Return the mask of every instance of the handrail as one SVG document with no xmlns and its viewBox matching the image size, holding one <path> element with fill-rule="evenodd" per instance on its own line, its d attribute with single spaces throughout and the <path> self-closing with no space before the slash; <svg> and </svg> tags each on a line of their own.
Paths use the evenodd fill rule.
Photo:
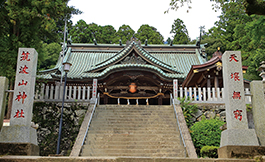
<svg viewBox="0 0 265 162">
<path fill-rule="evenodd" d="M 95 102 L 93 109 L 91 113 L 90 120 L 89 120 L 85 135 L 84 136 L 82 143 L 81 147 L 82 146 L 83 146 L 88 132 L 91 122 L 94 112 L 98 102 L 98 97 L 97 99 L 96 97 Z M 99 93 L 98 94 L 99 96 Z"/>
<path fill-rule="evenodd" d="M 173 100 L 172 94 L 170 94 L 171 104 L 173 104 L 174 109 L 177 121 L 178 127 L 180 132 L 181 140 L 182 138 L 183 145 L 185 149 L 184 148 L 185 154 L 185 158 L 186 156 L 186 146 L 183 136 L 182 131 L 180 127 L 179 121 L 177 113 L 175 106 L 174 98 Z"/>
</svg>

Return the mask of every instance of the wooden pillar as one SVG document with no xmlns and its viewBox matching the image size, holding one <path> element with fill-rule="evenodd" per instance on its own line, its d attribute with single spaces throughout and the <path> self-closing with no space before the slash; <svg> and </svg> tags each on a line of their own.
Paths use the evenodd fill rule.
<svg viewBox="0 0 265 162">
<path fill-rule="evenodd" d="M 158 105 L 162 105 L 162 97 L 164 96 L 160 95 L 158 97 Z"/>
<path fill-rule="evenodd" d="M 218 77 L 217 74 L 214 78 L 214 84 L 216 90 L 219 86 Z"/>
<path fill-rule="evenodd" d="M 104 94 L 104 104 L 108 104 L 108 98 L 107 94 Z"/>
<path fill-rule="evenodd" d="M 216 98 L 217 96 L 217 89 L 219 86 L 218 80 L 218 76 L 216 75 L 215 75 L 214 80 L 215 94 Z"/>
<path fill-rule="evenodd" d="M 211 75 L 208 75 L 207 82 L 207 86 L 208 88 L 211 87 L 210 76 Z"/>
</svg>

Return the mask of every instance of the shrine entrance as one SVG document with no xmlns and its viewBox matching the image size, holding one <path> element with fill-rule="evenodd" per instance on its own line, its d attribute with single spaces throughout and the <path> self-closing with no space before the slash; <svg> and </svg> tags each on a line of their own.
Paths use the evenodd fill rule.
<svg viewBox="0 0 265 162">
<path fill-rule="evenodd" d="M 172 81 L 165 80 L 157 75 L 156 73 L 151 72 L 147 70 L 143 70 L 139 71 L 135 70 L 131 70 L 126 70 L 113 73 L 109 75 L 104 79 L 98 81 L 98 89 L 100 93 L 100 103 L 108 104 L 129 105 L 170 105 L 170 93 L 172 93 Z"/>
</svg>

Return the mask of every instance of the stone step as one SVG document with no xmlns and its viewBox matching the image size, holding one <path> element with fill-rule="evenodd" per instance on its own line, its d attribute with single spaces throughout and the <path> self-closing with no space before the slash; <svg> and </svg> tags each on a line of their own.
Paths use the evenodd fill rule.
<svg viewBox="0 0 265 162">
<path fill-rule="evenodd" d="M 181 157 L 179 158 L 183 157 L 184 159 L 184 153 L 172 153 L 174 154 L 167 153 L 169 154 L 163 153 L 154 153 L 146 154 L 148 153 L 142 154 L 131 154 L 125 153 L 119 154 L 121 153 L 109 154 L 95 154 L 89 153 L 86 155 L 81 155 L 84 156 L 97 157 L 101 156 L 120 157 L 125 157 L 123 156 L 127 157 L 129 156 L 133 158 L 134 157 L 157 157 L 161 158 L 161 157 L 172 158 Z M 153 161 L 153 159 L 149 160 L 152 161 Z"/>
<path fill-rule="evenodd" d="M 180 141 L 180 135 L 178 134 L 155 134 L 157 135 L 151 134 L 150 135 L 144 134 L 88 134 L 86 139 L 87 141 L 91 140 L 98 141 L 161 141 L 159 140 L 168 141 Z"/>
<path fill-rule="evenodd" d="M 85 149 L 181 149 L 185 148 L 181 145 L 180 144 L 176 145 L 160 145 L 162 144 L 158 145 L 111 145 L 107 144 L 103 145 L 99 144 L 96 144 L 92 145 L 86 145 L 82 148 Z"/>
<path fill-rule="evenodd" d="M 128 131 L 120 130 L 91 130 L 90 129 L 89 134 L 149 134 L 147 135 L 152 134 L 175 134 L 179 132 L 175 130 L 171 130 L 166 132 L 163 130 L 157 129 L 159 130 L 126 130 Z"/>
<path fill-rule="evenodd" d="M 98 127 L 106 129 L 114 129 L 118 128 L 122 129 L 124 128 L 133 129 L 135 128 L 148 129 L 146 128 L 151 129 L 159 129 L 166 128 L 170 129 L 173 128 L 173 129 L 177 127 L 177 124 L 149 124 L 147 125 L 143 123 L 137 125 L 133 124 L 115 124 L 109 125 L 105 123 L 106 124 L 102 123 L 98 123 L 96 124 L 94 123 L 90 125 L 90 128 L 98 128 Z"/>
<path fill-rule="evenodd" d="M 110 118 L 108 117 L 104 118 L 102 117 L 98 118 L 99 117 L 95 118 L 94 117 L 93 122 L 97 121 L 110 122 L 116 121 L 119 122 L 141 122 L 156 121 L 172 122 L 176 122 L 176 119 L 174 118 Z"/>
<path fill-rule="evenodd" d="M 84 153 L 82 155 L 84 156 L 86 152 L 88 153 L 90 152 L 91 154 L 104 155 L 115 154 L 119 153 L 120 154 L 125 154 L 125 153 L 130 155 L 131 154 L 135 154 L 142 155 L 150 153 L 153 154 L 160 153 L 175 154 L 173 153 L 177 154 L 177 153 L 185 155 L 184 154 L 184 150 L 182 149 L 150 149 L 86 149 L 84 148 L 82 152 Z"/>
<path fill-rule="evenodd" d="M 106 115 L 105 116 L 103 115 L 94 115 L 93 118 L 93 120 L 102 119 L 121 119 L 126 120 L 124 119 L 133 120 L 140 120 L 149 119 L 153 120 L 158 119 L 164 119 L 177 120 L 174 118 L 176 117 L 171 115 L 169 116 L 161 116 L 155 115 L 157 116 L 143 115 L 108 115 L 110 116 Z"/>
<path fill-rule="evenodd" d="M 92 125 L 89 129 L 89 131 L 96 130 L 114 131 L 124 131 L 137 130 L 146 131 L 159 130 L 157 129 L 161 130 L 165 131 L 165 132 L 173 130 L 177 130 L 178 132 L 177 126 L 171 127 L 144 127 L 146 128 L 142 127 L 115 127 L 117 128 L 113 127 L 92 127 Z"/>
<path fill-rule="evenodd" d="M 166 109 L 173 108 L 173 106 L 169 105 L 99 105 L 98 104 L 97 109 L 104 109 L 115 108 L 115 109 L 119 108 L 123 109 L 121 108 L 134 109 Z"/>
<path fill-rule="evenodd" d="M 163 117 L 163 118 L 156 116 L 158 117 L 145 117 L 141 116 L 133 118 L 135 117 L 132 116 L 127 118 L 120 116 L 115 117 L 117 118 L 111 117 L 113 116 L 105 117 L 105 118 L 101 116 L 99 117 L 94 116 L 93 121 L 98 120 L 112 121 L 116 120 L 117 121 L 139 121 L 144 122 L 149 120 L 153 120 L 156 121 L 154 120 L 169 121 L 175 121 L 177 120 L 173 117 L 174 118 L 170 117 L 172 118 L 168 117 Z"/>
<path fill-rule="evenodd" d="M 143 117 L 146 118 L 150 117 L 148 118 L 157 117 L 164 118 L 168 117 L 175 118 L 175 114 L 171 113 L 154 113 L 150 114 L 146 113 L 133 113 L 135 114 L 129 113 L 121 113 L 105 112 L 101 112 L 99 113 L 95 113 L 94 116 L 97 117 L 114 117 L 125 116 L 130 118 L 135 117 L 139 117 L 141 116 L 143 119 Z"/>
<path fill-rule="evenodd" d="M 100 121 L 93 121 L 92 124 L 93 126 L 97 126 L 102 125 L 102 126 L 106 125 L 111 126 L 126 126 L 128 125 L 133 126 L 134 124 L 134 127 L 162 127 L 167 126 L 165 127 L 170 126 L 177 126 L 177 123 L 166 121 L 156 121 L 158 120 L 152 121 L 148 121 L 144 122 L 138 121 L 132 121 L 134 122 L 130 121 L 125 122 L 119 121 L 102 121 L 98 120 Z"/>
<path fill-rule="evenodd" d="M 140 112 L 151 113 L 174 113 L 174 111 L 171 107 L 171 109 L 97 109 L 96 107 L 95 112 L 118 112 L 116 113 L 123 112 L 136 113 Z"/>
<path fill-rule="evenodd" d="M 177 128 L 177 122 L 175 118 L 175 114 L 172 106 L 146 105 L 101 105 L 97 107 L 90 126 L 82 152 L 81 156 L 150 156 L 157 157 L 155 156 L 164 157 L 184 157 L 184 148 L 182 144 L 180 134 Z"/>
<path fill-rule="evenodd" d="M 104 145 L 99 144 L 87 145 L 83 146 L 82 150 L 83 149 L 89 149 L 93 150 L 104 149 L 144 149 L 142 150 L 147 149 L 181 149 L 185 150 L 184 149 L 183 145 L 179 144 L 180 145 L 160 145 L 162 146 L 156 145 L 109 145 L 108 143 Z"/>
<path fill-rule="evenodd" d="M 130 112 L 174 112 L 174 110 L 171 106 L 171 108 L 156 108 L 152 109 L 146 108 L 96 108 L 95 111 L 103 112 L 108 111 L 113 111 L 111 112 L 117 111 L 117 112 L 121 111 Z"/>
<path fill-rule="evenodd" d="M 168 141 L 160 141 L 162 140 L 158 141 L 124 141 L 116 140 L 118 141 L 113 140 L 109 141 L 104 141 L 102 140 L 96 141 L 92 139 L 90 139 L 86 141 L 85 144 L 90 145 L 147 145 L 145 146 L 150 145 L 170 145 L 168 146 L 175 145 L 181 145 L 182 147 L 182 143 L 180 144 L 179 140 L 175 141 L 172 140 Z"/>
<path fill-rule="evenodd" d="M 95 112 L 151 112 L 149 113 L 156 112 L 160 112 L 171 113 L 169 112 L 173 113 L 174 111 L 172 108 L 168 109 L 107 109 L 109 108 L 105 109 L 97 109 L 96 107 Z"/>
</svg>

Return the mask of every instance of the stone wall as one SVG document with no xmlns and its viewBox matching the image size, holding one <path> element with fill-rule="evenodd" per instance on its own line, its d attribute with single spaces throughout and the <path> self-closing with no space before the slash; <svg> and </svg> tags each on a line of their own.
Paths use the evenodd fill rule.
<svg viewBox="0 0 265 162">
<path fill-rule="evenodd" d="M 204 104 L 205 103 L 201 103 L 199 104 L 195 104 L 198 106 L 198 110 L 197 113 L 193 114 L 194 118 L 191 120 L 193 120 L 195 124 L 195 122 L 201 121 L 202 117 L 205 116 L 207 120 L 208 119 L 219 117 L 219 119 L 225 122 L 226 122 L 226 115 L 225 108 L 225 104 L 212 104 L 208 103 Z M 254 129 L 254 124 L 252 112 L 252 108 L 251 105 L 247 105 L 247 113 L 248 123 L 249 129 Z M 193 104 L 192 102 L 191 104 Z"/>
<path fill-rule="evenodd" d="M 40 155 L 45 156 L 53 154 L 56 154 L 56 150 L 58 138 L 59 123 L 60 119 L 61 109 L 62 103 L 53 103 L 35 102 L 33 110 L 33 121 L 38 127 L 37 131 L 38 143 L 40 150 Z M 64 111 L 62 131 L 61 144 L 60 150 L 62 155 L 69 155 L 76 138 L 79 131 L 80 126 L 82 123 L 87 107 L 80 104 L 74 103 L 68 104 L 70 103 L 64 103 Z"/>
</svg>

